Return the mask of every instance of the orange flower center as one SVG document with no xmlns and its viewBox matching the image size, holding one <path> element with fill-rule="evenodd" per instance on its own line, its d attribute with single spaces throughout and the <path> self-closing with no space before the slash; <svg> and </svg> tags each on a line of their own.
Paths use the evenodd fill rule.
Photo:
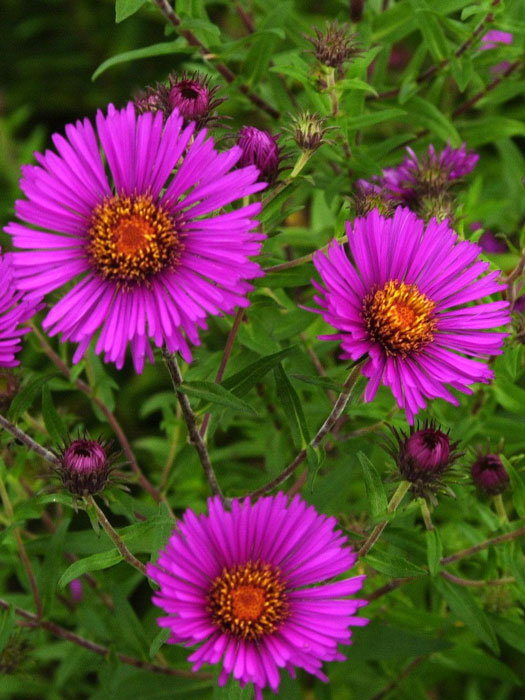
<svg viewBox="0 0 525 700">
<path fill-rule="evenodd" d="M 222 574 L 215 579 L 208 594 L 209 608 L 213 622 L 229 635 L 249 640 L 255 640 L 274 632 L 282 621 L 288 617 L 289 611 L 284 583 L 281 578 L 279 570 L 266 564 L 262 565 L 257 562 L 249 562 L 245 564 L 223 570 Z"/>
<path fill-rule="evenodd" d="M 89 257 L 94 266 L 105 278 L 118 281 L 119 286 L 126 288 L 136 284 L 150 284 L 150 278 L 167 268 L 173 268 L 178 264 L 183 248 L 181 232 L 181 222 L 176 220 L 155 203 L 149 194 L 132 196 L 116 195 L 108 198 L 94 209 L 88 234 L 89 240 L 87 251 Z"/>
<path fill-rule="evenodd" d="M 382 288 L 376 289 L 366 296 L 364 300 L 362 316 L 364 320 L 371 340 L 380 344 L 387 355 L 404 357 L 420 351 L 433 340 L 436 327 L 436 321 L 432 314 L 436 304 L 420 292 L 415 284 L 408 284 L 394 280 L 386 283 Z"/>
</svg>

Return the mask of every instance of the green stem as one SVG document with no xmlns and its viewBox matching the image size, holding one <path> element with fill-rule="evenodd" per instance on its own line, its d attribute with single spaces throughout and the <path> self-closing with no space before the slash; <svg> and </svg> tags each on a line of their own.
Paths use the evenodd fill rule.
<svg viewBox="0 0 525 700">
<path fill-rule="evenodd" d="M 376 526 L 358 552 L 358 556 L 361 557 L 365 556 L 375 544 L 388 524 L 388 520 L 384 520 Z M 407 481 L 402 481 L 397 488 L 390 500 L 387 507 L 387 513 L 390 514 L 394 512 L 398 507 L 411 486 L 411 482 Z"/>
<path fill-rule="evenodd" d="M 508 517 L 503 501 L 502 494 L 494 495 L 493 502 L 500 521 L 500 526 L 509 522 Z"/>
<path fill-rule="evenodd" d="M 421 514 L 425 524 L 426 530 L 433 530 L 434 528 L 431 518 L 431 514 L 429 509 L 428 504 L 425 498 L 420 498 L 419 501 L 421 510 Z"/>
</svg>

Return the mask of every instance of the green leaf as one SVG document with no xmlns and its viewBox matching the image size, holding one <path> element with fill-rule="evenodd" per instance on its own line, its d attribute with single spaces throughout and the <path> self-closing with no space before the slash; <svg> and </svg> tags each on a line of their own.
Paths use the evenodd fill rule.
<svg viewBox="0 0 525 700">
<path fill-rule="evenodd" d="M 64 571 L 57 584 L 59 588 L 63 588 L 74 579 L 88 572 L 106 569 L 116 565 L 123 559 L 122 555 L 116 549 L 112 549 L 83 558 L 78 560 L 72 564 Z"/>
<path fill-rule="evenodd" d="M 9 609 L 0 612 L 0 653 L 2 652 L 9 640 L 12 632 L 15 626 L 15 613 L 14 606 L 10 605 Z"/>
<path fill-rule="evenodd" d="M 60 444 L 65 438 L 67 434 L 67 429 L 61 417 L 56 410 L 48 384 L 45 384 L 42 388 L 42 413 L 45 425 L 52 439 L 56 444 Z"/>
<path fill-rule="evenodd" d="M 315 269 L 312 263 L 308 263 L 285 270 L 273 272 L 271 271 L 267 272 L 263 278 L 258 278 L 255 282 L 255 287 L 268 288 L 280 288 L 304 286 L 311 284 L 311 279 L 314 275 Z"/>
<path fill-rule="evenodd" d="M 253 684 L 249 683 L 242 688 L 234 678 L 230 677 L 225 686 L 221 687 L 215 682 L 214 687 L 213 696 L 212 700 L 253 700 L 254 694 Z"/>
<path fill-rule="evenodd" d="M 149 658 L 152 659 L 157 654 L 161 647 L 167 640 L 170 636 L 170 629 L 164 628 L 159 631 L 155 636 L 150 645 L 149 652 Z"/>
<path fill-rule="evenodd" d="M 452 122 L 432 103 L 418 96 L 413 96 L 405 105 L 410 113 L 410 117 L 414 120 L 416 124 L 420 124 L 429 129 L 431 133 L 438 136 L 444 141 L 451 140 L 452 146 L 459 147 L 462 141 L 461 137 Z"/>
<path fill-rule="evenodd" d="M 254 386 L 272 369 L 276 366 L 295 349 L 294 345 L 283 350 L 266 356 L 249 365 L 243 369 L 227 378 L 220 384 L 240 398 L 243 396 Z"/>
<path fill-rule="evenodd" d="M 357 90 L 362 91 L 373 94 L 377 96 L 376 90 L 369 84 L 363 80 L 356 78 L 343 79 L 345 80 L 338 81 L 336 86 L 338 91 L 343 92 Z"/>
<path fill-rule="evenodd" d="M 250 405 L 236 396 L 222 385 L 211 382 L 194 380 L 196 381 L 184 382 L 179 388 L 181 392 L 191 397 L 204 400 L 215 406 L 226 408 L 245 413 L 250 413 L 253 415 L 258 415 L 254 408 Z"/>
<path fill-rule="evenodd" d="M 306 445 L 306 453 L 308 473 L 308 487 L 311 493 L 313 490 L 313 486 L 317 475 L 325 459 L 325 451 L 321 448 L 314 448 L 310 445 Z"/>
<path fill-rule="evenodd" d="M 367 497 L 370 508 L 370 512 L 374 522 L 385 516 L 387 509 L 387 498 L 382 481 L 374 466 L 368 458 L 363 452 L 358 452 L 358 456 L 363 472 Z"/>
<path fill-rule="evenodd" d="M 443 553 L 443 549 L 441 540 L 438 530 L 435 529 L 431 530 L 427 530 L 425 535 L 427 548 L 427 560 L 430 573 L 434 578 L 440 569 L 440 563 Z"/>
<path fill-rule="evenodd" d="M 520 680 L 513 672 L 508 664 L 502 662 L 483 651 L 466 645 L 461 645 L 433 657 L 433 662 L 450 669 L 474 676 L 479 676 L 492 678 L 518 685 L 522 684 Z"/>
<path fill-rule="evenodd" d="M 426 45 L 437 62 L 441 61 L 448 55 L 448 47 L 444 32 L 436 16 L 429 8 L 425 0 L 409 0 L 414 12 L 415 18 Z"/>
<path fill-rule="evenodd" d="M 390 108 L 360 115 L 356 117 L 350 117 L 348 120 L 348 127 L 349 131 L 355 131 L 393 119 L 406 117 L 406 110 L 397 108 Z"/>
<path fill-rule="evenodd" d="M 274 373 L 278 396 L 282 404 L 289 423 L 296 447 L 304 447 L 309 443 L 310 439 L 309 432 L 299 396 L 289 380 L 280 362 L 274 370 Z"/>
<path fill-rule="evenodd" d="M 451 74 L 459 88 L 463 92 L 470 82 L 474 74 L 474 69 L 472 59 L 468 56 L 461 56 L 459 59 L 453 56 L 451 60 Z"/>
<path fill-rule="evenodd" d="M 523 624 L 521 621 L 520 623 L 505 619 L 500 616 L 493 616 L 490 620 L 498 635 L 508 644 L 522 653 L 525 654 L 525 637 L 523 633 Z"/>
<path fill-rule="evenodd" d="M 9 415 L 13 422 L 16 422 L 20 415 L 30 408 L 35 398 L 41 391 L 42 387 L 54 377 L 58 374 L 54 371 L 41 376 L 39 376 L 26 384 L 14 398 L 10 406 Z"/>
<path fill-rule="evenodd" d="M 260 81 L 267 70 L 279 41 L 285 37 L 283 30 L 278 28 L 271 28 L 257 32 L 254 38 L 250 49 L 247 54 L 245 62 L 247 81 L 250 86 Z"/>
<path fill-rule="evenodd" d="M 116 23 L 118 23 L 137 12 L 148 0 L 116 0 L 115 9 L 115 19 Z"/>
<path fill-rule="evenodd" d="M 414 577 L 428 576 L 427 571 L 421 567 L 414 564 L 405 558 L 382 551 L 380 554 L 375 549 L 373 554 L 367 555 L 366 560 L 371 566 L 379 572 L 395 578 Z"/>
<path fill-rule="evenodd" d="M 479 639 L 480 639 L 496 653 L 500 650 L 495 633 L 486 616 L 480 608 L 472 594 L 467 588 L 454 585 L 447 581 L 441 578 L 436 578 L 434 584 L 438 591 L 442 594 L 454 615 L 464 622 Z"/>
<path fill-rule="evenodd" d="M 163 42 L 138 49 L 130 50 L 114 56 L 106 60 L 96 69 L 91 78 L 94 81 L 109 68 L 120 64 L 145 58 L 163 55 L 170 55 L 180 53 L 193 54 L 196 48 L 189 47 L 184 39 L 180 37 L 171 42 Z"/>
<path fill-rule="evenodd" d="M 513 413 L 520 415 L 525 405 L 525 390 L 521 389 L 518 385 L 502 376 L 499 376 L 492 385 L 493 392 L 497 400 L 504 408 Z"/>
<path fill-rule="evenodd" d="M 515 509 L 520 517 L 525 517 L 525 484 L 521 476 L 513 465 L 504 455 L 500 455 L 503 464 L 510 478 L 512 489 L 512 496 Z"/>
<path fill-rule="evenodd" d="M 408 658 L 425 654 L 430 654 L 450 647 L 450 643 L 442 639 L 415 633 L 413 631 L 375 621 L 371 621 L 366 627 L 354 627 L 352 634 L 353 641 L 352 652 L 352 661 L 373 660 L 400 659 L 404 661 Z"/>
<path fill-rule="evenodd" d="M 458 124 L 464 138 L 471 148 L 493 142 L 495 133 L 498 139 L 502 139 L 525 135 L 525 123 L 520 120 L 502 116 L 491 116 Z"/>
</svg>

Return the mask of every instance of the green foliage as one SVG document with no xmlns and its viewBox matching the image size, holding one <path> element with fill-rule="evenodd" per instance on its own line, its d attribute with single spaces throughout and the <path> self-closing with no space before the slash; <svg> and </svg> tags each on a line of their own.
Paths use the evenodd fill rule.
<svg viewBox="0 0 525 700">
<path fill-rule="evenodd" d="M 301 453 L 299 469 L 278 488 L 298 490 L 317 510 L 335 518 L 357 552 L 378 525 L 386 524 L 378 541 L 354 568 L 365 575 L 368 627 L 355 628 L 345 662 L 325 664 L 328 686 L 301 672 L 294 680 L 283 670 L 277 697 L 283 700 L 359 700 L 445 697 L 460 700 L 517 700 L 525 682 L 523 535 L 525 496 L 523 417 L 525 402 L 524 315 L 514 313 L 504 353 L 491 363 L 495 380 L 464 395 L 454 391 L 459 407 L 435 398 L 419 416 L 438 420 L 464 452 L 430 510 L 434 529 L 427 530 L 411 490 L 394 510 L 387 505 L 402 477 L 381 445 L 387 422 L 406 432 L 406 421 L 386 387 L 381 386 L 373 403 L 363 403 L 364 379 L 359 380 L 340 419 L 316 448 L 310 444 L 329 414 L 349 374 L 337 342 L 318 339 L 333 331 L 312 308 L 313 253 L 345 235 L 345 222 L 356 217 L 355 184 L 401 162 L 407 144 L 421 157 L 432 142 L 439 153 L 447 143 L 476 150 L 481 157 L 473 173 L 458 181 L 454 224 L 460 239 L 479 241 L 483 231 L 471 229 L 475 222 L 507 242 L 507 253 L 482 253 L 491 266 L 513 280 L 512 296 L 523 294 L 522 250 L 525 246 L 523 54 L 525 41 L 522 0 L 495 3 L 490 0 L 368 0 L 360 21 L 351 26 L 360 53 L 333 74 L 317 61 L 305 36 L 333 20 L 348 21 L 348 2 L 169 0 L 179 23 L 162 15 L 157 2 L 134 0 L 25 3 L 3 2 L 4 50 L 0 116 L 0 213 L 3 225 L 12 220 L 21 164 L 35 163 L 33 152 L 53 148 L 50 135 L 112 103 L 121 107 L 139 91 L 174 73 L 201 71 L 227 100 L 218 109 L 219 122 L 208 124 L 220 151 L 230 146 L 242 124 L 280 133 L 281 170 L 275 184 L 261 194 L 260 230 L 267 235 L 258 263 L 268 271 L 254 282 L 221 381 L 216 381 L 234 320 L 229 317 L 209 317 L 179 390 L 190 400 L 200 430 L 207 413 L 206 446 L 225 495 L 240 498 L 274 480 Z M 47 463 L 3 430 L 0 480 L 0 700 L 134 700 L 247 700 L 254 692 L 232 680 L 219 688 L 216 667 L 205 677 L 176 677 L 163 673 L 163 666 L 189 673 L 188 648 L 168 643 L 151 600 L 153 586 L 119 551 L 80 496 L 75 504 Z M 117 455 L 109 489 L 95 498 L 128 551 L 142 563 L 155 562 L 186 508 L 205 513 L 210 490 L 160 354 L 138 377 L 128 361 L 121 372 L 90 350 L 79 364 L 71 368 L 72 345 L 45 338 L 71 373 L 66 377 L 32 332 L 24 339 L 19 389 L 5 416 L 47 449 L 58 449 L 66 437 L 84 433 L 111 440 Z M 511 480 L 496 511 L 493 499 L 474 489 L 469 474 L 476 451 L 499 453 Z M 292 118 L 305 110 L 324 119 L 324 143 L 306 159 L 292 137 Z M 480 51 L 481 37 L 491 28 L 514 33 L 513 44 Z M 48 627 L 21 615 L 20 609 L 36 614 L 36 601 L 19 540 L 23 541 Z M 131 454 L 158 496 L 156 501 L 139 480 Z M 449 562 L 447 557 L 495 539 L 492 543 Z M 17 667 L 6 672 L 8 654 L 16 653 Z M 9 250 L 10 236 L 3 235 L 2 250 Z M 71 584 L 82 586 L 78 599 Z M 89 642 L 106 650 L 96 654 Z M 60 296 L 45 299 L 51 307 Z"/>
</svg>

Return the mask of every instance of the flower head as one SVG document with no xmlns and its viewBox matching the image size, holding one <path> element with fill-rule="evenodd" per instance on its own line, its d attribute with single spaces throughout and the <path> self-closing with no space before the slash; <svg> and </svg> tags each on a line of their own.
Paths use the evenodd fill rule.
<svg viewBox="0 0 525 700">
<path fill-rule="evenodd" d="M 17 290 L 16 281 L 13 273 L 12 254 L 0 254 L 0 367 L 5 368 L 13 367 L 19 364 L 16 355 L 21 349 L 21 342 L 24 335 L 30 332 L 31 328 L 20 325 L 32 318 L 43 306 L 39 298 L 28 300 L 27 296 Z M 12 378 L 11 380 L 7 379 L 8 374 L 4 374 L 2 381 L 9 393 L 15 388 L 16 380 Z"/>
<path fill-rule="evenodd" d="M 198 126 L 202 126 L 214 118 L 213 112 L 226 98 L 217 99 L 214 94 L 219 90 L 219 86 L 210 87 L 210 78 L 196 72 L 190 76 L 185 73 L 181 76 L 172 73 L 169 78 L 168 95 L 167 99 L 170 111 L 177 109 L 186 121 L 195 121 Z"/>
<path fill-rule="evenodd" d="M 209 500 L 209 515 L 197 516 L 189 509 L 158 558 L 158 565 L 148 565 L 147 573 L 161 588 L 152 600 L 167 613 L 158 620 L 160 626 L 170 628 L 169 642 L 200 646 L 188 657 L 196 672 L 204 663 L 223 663 L 218 685 L 224 685 L 230 674 L 242 684 L 253 683 L 257 700 L 262 700 L 262 689 L 268 685 L 276 692 L 279 685 L 279 668 L 285 668 L 292 674 L 294 667 L 300 667 L 326 681 L 321 669 L 323 661 L 344 660 L 337 648 L 338 643 L 349 644 L 351 638 L 350 625 L 365 625 L 367 620 L 353 615 L 366 601 L 349 598 L 362 587 L 363 576 L 331 582 L 331 578 L 346 573 L 355 562 L 356 556 L 346 544 L 346 538 L 335 529 L 335 519 L 320 515 L 297 496 L 288 504 L 284 493 L 274 497 L 262 498 L 254 504 L 233 500 L 231 512 L 226 511 L 218 499 Z"/>
<path fill-rule="evenodd" d="M 497 454 L 480 454 L 471 467 L 471 474 L 474 484 L 482 491 L 491 495 L 496 495 L 503 492 L 509 484 L 509 476 L 500 458 Z"/>
<path fill-rule="evenodd" d="M 277 137 L 272 136 L 270 132 L 261 130 L 251 126 L 245 126 L 240 129 L 237 140 L 237 145 L 242 149 L 242 155 L 239 161 L 239 166 L 245 166 L 254 165 L 259 169 L 260 173 L 259 179 L 271 183 L 276 179 L 279 168 L 279 147 L 277 143 Z"/>
<path fill-rule="evenodd" d="M 249 305 L 245 295 L 253 288 L 246 280 L 262 275 L 261 267 L 248 259 L 259 252 L 263 235 L 252 231 L 257 222 L 252 218 L 260 209 L 259 203 L 217 213 L 230 203 L 265 188 L 254 166 L 231 171 L 243 153 L 238 146 L 220 154 L 202 129 L 190 144 L 194 124 L 182 129 L 183 119 L 175 110 L 163 124 L 163 113 L 136 115 L 132 102 L 122 111 L 110 105 L 107 114 L 97 113 L 97 133 L 88 119 L 66 127 L 66 139 L 58 134 L 53 138 L 58 153 L 37 154 L 38 166 L 24 166 L 21 186 L 27 198 L 16 203 L 17 216 L 30 226 L 12 222 L 4 229 L 12 235 L 14 245 L 23 250 L 12 254 L 18 286 L 32 298 L 72 284 L 71 288 L 54 305 L 42 324 L 51 336 L 61 332 L 63 339 L 79 343 L 73 359 L 78 363 L 98 330 L 95 353 L 104 353 L 104 359 L 122 368 L 129 343 L 136 371 L 141 373 L 146 357 L 153 361 L 150 340 L 192 361 L 188 341 L 199 345 L 198 328 L 206 328 L 205 316 L 231 313 L 236 307 Z M 99 152 L 102 146 L 109 173 Z"/>
<path fill-rule="evenodd" d="M 324 32 L 314 26 L 315 37 L 305 35 L 305 38 L 315 47 L 313 52 L 318 61 L 326 67 L 340 69 L 346 61 L 360 55 L 361 51 L 357 46 L 355 42 L 355 34 L 349 33 L 349 27 L 345 24 L 340 25 L 336 20 L 326 24 L 326 28 Z"/>
<path fill-rule="evenodd" d="M 411 426 L 408 434 L 390 427 L 396 442 L 387 439 L 385 447 L 394 459 L 402 478 L 412 483 L 412 491 L 418 495 L 426 495 L 435 491 L 443 485 L 442 476 L 463 453 L 457 452 L 458 442 L 451 442 L 448 432 L 444 433 L 434 421 L 425 421 L 422 427 Z"/>
<path fill-rule="evenodd" d="M 391 388 L 399 406 L 405 409 L 410 423 L 419 409 L 425 407 L 425 398 L 442 398 L 456 405 L 458 401 L 448 387 L 470 394 L 469 384 L 490 381 L 493 371 L 482 361 L 473 358 L 501 354 L 505 333 L 491 332 L 494 328 L 509 322 L 508 303 L 504 301 L 483 302 L 474 306 L 466 305 L 506 287 L 497 282 L 498 271 L 481 276 L 490 265 L 477 259 L 481 248 L 467 241 L 458 242 L 458 237 L 446 224 L 432 220 L 427 226 L 406 208 L 398 207 L 393 218 L 385 219 L 375 211 L 347 226 L 348 241 L 354 264 L 349 260 L 343 245 L 333 240 L 326 255 L 319 251 L 314 255 L 314 262 L 325 286 L 313 282 L 319 294 L 314 297 L 326 322 L 337 328 L 338 333 L 320 338 L 341 341 L 343 359 L 356 360 L 368 353 L 362 372 L 370 380 L 365 391 L 365 401 L 372 401 L 381 383 Z"/>
<path fill-rule="evenodd" d="M 65 488 L 75 496 L 82 496 L 96 494 L 105 488 L 116 455 L 109 452 L 110 445 L 104 441 L 99 441 L 86 438 L 80 438 L 69 442 L 58 455 L 59 461 L 58 473 Z"/>
<path fill-rule="evenodd" d="M 324 135 L 327 130 L 325 126 L 325 119 L 316 114 L 311 114 L 305 111 L 293 118 L 293 128 L 291 132 L 296 143 L 301 150 L 312 152 L 316 150 L 323 143 Z"/>
<path fill-rule="evenodd" d="M 477 154 L 467 151 L 465 143 L 458 149 L 454 149 L 448 144 L 439 155 L 431 143 L 426 154 L 419 158 L 411 148 L 407 147 L 407 154 L 400 165 L 390 168 L 384 169 L 381 177 L 376 176 L 371 184 L 363 179 L 358 181 L 358 185 L 363 189 L 376 187 L 387 191 L 390 197 L 412 208 L 418 205 L 422 199 L 427 198 L 435 199 L 446 194 L 454 181 L 470 173 L 480 158 Z"/>
</svg>

